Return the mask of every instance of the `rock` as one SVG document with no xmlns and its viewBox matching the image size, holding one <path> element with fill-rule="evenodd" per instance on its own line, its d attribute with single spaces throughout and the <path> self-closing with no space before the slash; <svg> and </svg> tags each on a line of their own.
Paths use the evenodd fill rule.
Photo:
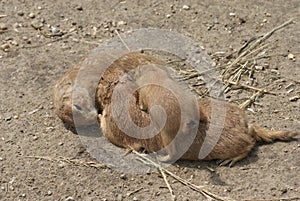
<svg viewBox="0 0 300 201">
<path fill-rule="evenodd" d="M 297 101 L 299 98 L 300 100 L 300 96 L 294 96 L 288 99 L 292 102 L 295 101 Z"/>
<path fill-rule="evenodd" d="M 187 5 L 183 5 L 182 9 L 183 8 L 185 10 L 189 10 L 190 8 L 191 7 Z"/>
<path fill-rule="evenodd" d="M 169 18 L 173 15 L 169 14 L 168 14 L 167 13 L 166 18 Z"/>
<path fill-rule="evenodd" d="M 81 11 L 83 10 L 83 7 L 82 6 L 78 6 L 77 5 L 76 10 Z"/>
<path fill-rule="evenodd" d="M 123 198 L 122 194 L 118 194 L 117 197 L 117 201 L 122 201 L 123 199 Z"/>
<path fill-rule="evenodd" d="M 8 28 L 6 24 L 2 23 L 0 23 L 0 30 L 7 30 Z"/>
<path fill-rule="evenodd" d="M 17 41 L 15 40 L 14 40 L 10 42 L 12 43 L 11 44 L 15 46 L 18 46 L 19 45 Z"/>
<path fill-rule="evenodd" d="M 58 28 L 54 26 L 55 27 L 51 27 L 51 32 L 53 35 L 58 33 L 59 31 L 59 29 Z"/>
<path fill-rule="evenodd" d="M 120 21 L 118 22 L 117 23 L 118 26 L 120 26 L 128 24 L 124 21 Z"/>
<path fill-rule="evenodd" d="M 24 16 L 24 12 L 22 11 L 18 11 L 17 14 L 19 16 Z"/>
<path fill-rule="evenodd" d="M 74 201 L 76 200 L 72 197 L 70 196 L 66 198 L 65 201 Z"/>
<path fill-rule="evenodd" d="M 8 43 L 3 43 L 5 44 L 1 45 L 1 49 L 4 51 L 7 51 L 10 47 Z"/>
<path fill-rule="evenodd" d="M 29 13 L 28 17 L 31 18 L 35 18 L 35 14 L 31 12 L 32 13 Z"/>
<path fill-rule="evenodd" d="M 229 16 L 233 17 L 237 15 L 236 14 L 232 12 L 228 14 L 230 15 Z"/>
<path fill-rule="evenodd" d="M 294 54 L 290 53 L 288 55 L 288 59 L 292 60 L 296 58 L 295 57 Z"/>
<path fill-rule="evenodd" d="M 126 180 L 127 178 L 128 177 L 124 174 L 121 174 L 120 177 L 121 179 Z"/>
<path fill-rule="evenodd" d="M 35 20 L 31 22 L 31 26 L 36 29 L 37 29 L 37 30 L 42 28 L 44 25 L 43 23 L 38 20 Z"/>
</svg>

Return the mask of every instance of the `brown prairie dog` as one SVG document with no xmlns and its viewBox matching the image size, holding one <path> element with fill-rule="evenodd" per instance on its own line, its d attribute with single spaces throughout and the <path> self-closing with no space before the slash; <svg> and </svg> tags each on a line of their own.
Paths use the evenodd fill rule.
<svg viewBox="0 0 300 201">
<path fill-rule="evenodd" d="M 97 108 L 101 111 L 104 107 L 106 104 L 110 103 L 112 93 L 114 88 L 118 83 L 120 79 L 124 74 L 141 66 L 148 64 L 157 64 L 164 65 L 164 62 L 153 57 L 148 55 L 136 52 L 132 52 L 125 55 L 119 59 L 117 60 L 111 65 L 109 67 L 104 73 L 101 77 L 100 81 L 99 82 L 96 94 L 96 104 Z"/>
<path fill-rule="evenodd" d="M 97 114 L 97 109 L 101 111 L 104 105 L 110 102 L 111 95 L 115 85 L 117 84 L 121 76 L 125 73 L 141 65 L 152 63 L 163 64 L 163 62 L 153 57 L 137 52 L 126 53 L 120 58 L 115 60 L 101 76 L 100 72 L 102 67 L 104 66 L 116 57 L 122 53 L 119 52 L 115 55 L 107 54 L 107 58 L 104 54 L 99 59 L 99 55 L 94 55 L 82 60 L 62 76 L 55 84 L 53 88 L 53 101 L 55 112 L 68 128 L 74 128 L 76 123 L 76 126 L 88 126 L 96 122 Z M 97 60 L 96 65 L 90 65 L 87 69 L 84 62 L 88 63 L 93 60 Z M 81 86 L 75 86 L 77 82 Z M 76 122 L 74 123 L 74 117 L 76 118 Z M 96 97 L 94 96 L 97 91 Z"/>
<path fill-rule="evenodd" d="M 203 143 L 205 138 L 208 137 L 208 143 L 214 140 L 207 135 L 208 127 L 216 126 L 214 121 L 211 119 L 212 105 L 213 103 L 207 99 L 198 100 L 199 111 L 197 111 L 200 116 L 199 123 L 196 136 L 191 145 L 187 147 L 187 151 L 181 152 L 185 149 L 184 139 L 180 138 L 178 140 L 174 140 L 178 132 L 180 121 L 180 111 L 178 103 L 168 90 L 165 90 L 159 86 L 149 85 L 139 89 L 137 94 L 134 96 L 134 100 L 130 103 L 131 107 L 131 113 L 139 113 L 144 115 L 131 116 L 140 122 L 148 121 L 150 116 L 155 122 L 155 113 L 151 115 L 151 108 L 156 105 L 160 105 L 164 107 L 165 111 L 168 116 L 166 123 L 160 133 L 152 139 L 147 141 L 130 137 L 121 131 L 115 125 L 109 109 L 105 109 L 105 115 L 102 116 L 101 123 L 104 133 L 109 130 L 110 139 L 115 144 L 122 147 L 144 148 L 150 153 L 167 147 L 170 142 L 174 142 L 173 146 L 167 148 L 167 155 L 160 158 L 161 161 L 168 161 L 182 153 L 179 158 L 189 160 L 199 160 L 199 152 Z M 263 140 L 269 142 L 277 139 L 282 140 L 289 140 L 300 133 L 287 131 L 273 131 L 248 124 L 244 111 L 234 105 L 224 102 L 223 103 L 227 113 L 219 115 L 225 115 L 225 120 L 222 132 L 211 152 L 203 160 L 219 159 L 223 161 L 222 165 L 230 164 L 231 165 L 247 156 L 258 140 Z M 151 71 L 160 71 L 158 79 L 162 80 L 166 83 L 170 78 L 167 73 L 163 68 L 152 69 L 143 68 L 145 69 L 137 69 L 138 72 L 134 75 L 133 81 L 138 85 L 142 85 L 143 82 L 151 81 L 151 77 L 145 76 Z M 188 126 L 183 127 L 183 136 L 187 137 L 192 129 Z M 149 112 L 150 114 L 147 118 L 145 117 Z M 105 122 L 111 123 L 106 125 Z"/>
</svg>

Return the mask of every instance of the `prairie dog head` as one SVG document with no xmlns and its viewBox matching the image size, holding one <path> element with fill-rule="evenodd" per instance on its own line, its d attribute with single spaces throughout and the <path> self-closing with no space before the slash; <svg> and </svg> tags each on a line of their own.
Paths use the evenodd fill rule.
<svg viewBox="0 0 300 201">
<path fill-rule="evenodd" d="M 72 102 L 71 107 L 72 105 L 72 110 L 73 118 L 75 126 L 87 126 L 92 124 L 96 122 L 97 112 L 97 111 L 94 105 L 94 98 L 90 96 L 87 90 L 81 87 L 76 87 L 72 90 L 72 94 L 70 94 L 72 97 Z"/>
</svg>

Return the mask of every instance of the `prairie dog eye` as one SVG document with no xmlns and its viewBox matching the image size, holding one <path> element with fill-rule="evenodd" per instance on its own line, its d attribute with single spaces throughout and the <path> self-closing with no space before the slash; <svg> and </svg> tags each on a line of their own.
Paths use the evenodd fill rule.
<svg viewBox="0 0 300 201">
<path fill-rule="evenodd" d="M 82 108 L 80 106 L 76 105 L 73 106 L 78 110 L 82 110 Z"/>
</svg>

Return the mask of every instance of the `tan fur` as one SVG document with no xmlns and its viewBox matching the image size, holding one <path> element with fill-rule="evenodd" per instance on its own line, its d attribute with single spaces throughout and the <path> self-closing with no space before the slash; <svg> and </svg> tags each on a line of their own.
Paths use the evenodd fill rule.
<svg viewBox="0 0 300 201">
<path fill-rule="evenodd" d="M 79 70 L 81 65 L 84 60 L 82 60 L 72 68 L 62 77 L 56 82 L 52 90 L 53 96 L 53 101 L 55 112 L 63 121 L 66 125 L 70 127 L 74 127 L 74 121 L 73 117 L 77 116 L 76 117 L 77 122 L 76 122 L 78 126 L 86 126 L 90 124 L 97 116 L 97 112 L 94 107 L 94 101 L 89 98 L 92 90 L 92 88 L 88 87 L 89 91 L 80 87 L 74 87 Z M 80 103 L 81 107 L 76 106 L 73 102 L 74 98 Z M 77 97 L 73 97 L 74 93 Z"/>
<path fill-rule="evenodd" d="M 64 123 L 69 127 L 74 128 L 74 117 L 76 117 L 76 126 L 88 126 L 93 123 L 97 117 L 97 108 L 101 111 L 104 105 L 110 101 L 112 91 L 122 75 L 127 72 L 142 65 L 152 63 L 163 64 L 163 62 L 150 56 L 136 52 L 131 52 L 118 59 L 112 64 L 109 67 L 104 73 L 101 78 L 98 77 L 99 66 L 89 66 L 89 68 L 85 68 L 84 62 L 95 58 L 87 58 L 82 60 L 62 76 L 55 84 L 52 91 L 53 93 L 53 101 L 55 112 Z M 81 86 L 75 86 L 76 80 L 79 81 Z M 81 70 L 80 79 L 78 76 L 80 69 Z M 96 99 L 96 102 L 94 98 L 97 90 Z M 99 78 L 101 83 L 98 86 Z M 105 57 L 102 62 L 106 62 Z M 95 84 L 95 80 L 98 82 Z"/>
<path fill-rule="evenodd" d="M 118 83 L 121 77 L 126 73 L 137 68 L 147 64 L 157 64 L 164 65 L 164 62 L 157 59 L 151 56 L 144 54 L 136 52 L 132 52 L 125 55 L 119 59 L 114 62 L 104 73 L 100 79 L 96 94 L 96 103 L 99 110 L 103 110 L 104 106 L 109 103 L 110 103 L 112 93 L 114 88 Z"/>
<path fill-rule="evenodd" d="M 104 135 L 113 143 L 118 146 L 127 148 L 132 147 L 137 150 L 144 149 L 149 152 L 155 152 L 167 147 L 176 136 L 181 121 L 178 102 L 171 92 L 158 86 L 151 86 L 143 87 L 133 94 L 130 100 L 130 107 L 129 111 L 132 121 L 138 126 L 145 127 L 150 125 L 151 119 L 155 121 L 155 114 L 151 114 L 151 108 L 155 105 L 160 105 L 164 108 L 168 117 L 165 125 L 159 133 L 155 137 L 148 139 L 141 139 L 128 136 L 123 131 L 119 129 L 112 115 L 111 106 L 111 99 L 113 91 L 116 85 L 119 84 L 120 78 L 131 70 L 137 69 L 138 73 L 133 77 L 133 86 L 138 85 L 144 80 L 148 78 L 146 73 L 139 69 L 142 66 L 148 64 L 155 64 L 164 65 L 163 62 L 152 57 L 139 53 L 130 53 L 115 61 L 104 74 L 98 86 L 96 97 L 96 105 L 103 114 L 98 116 Z M 228 163 L 232 164 L 241 159 L 247 156 L 257 141 L 261 140 L 269 142 L 277 139 L 282 140 L 289 140 L 300 133 L 296 132 L 282 131 L 273 131 L 253 125 L 249 125 L 247 120 L 243 111 L 236 106 L 225 103 L 226 111 L 225 118 L 224 128 L 218 141 L 210 154 L 203 159 L 206 160 L 219 159 L 223 160 L 223 165 Z M 75 80 L 83 60 L 77 65 L 65 74 L 55 85 L 53 89 L 54 97 L 54 106 L 57 114 L 67 125 L 74 126 L 74 122 L 73 117 L 76 116 L 80 125 L 86 126 L 97 116 L 97 112 L 94 108 L 94 100 L 81 98 L 91 96 L 95 91 L 94 84 L 87 82 L 84 88 L 74 87 Z M 196 111 L 200 116 L 198 132 L 192 144 L 188 149 L 181 157 L 181 159 L 194 160 L 199 160 L 199 152 L 206 136 L 208 137 L 208 143 L 213 145 L 214 140 L 207 135 L 207 131 L 212 126 L 221 126 L 214 124 L 211 118 L 212 104 L 210 100 L 205 99 L 198 101 L 199 111 Z M 182 142 L 177 140 L 167 151 L 167 156 L 162 158 L 162 161 L 166 161 L 172 158 L 182 151 L 177 149 Z M 188 120 L 184 119 L 186 126 L 182 128 L 183 135 L 188 138 L 191 130 Z M 79 109 L 73 102 L 72 97 L 74 90 L 79 97 L 75 97 L 84 107 Z M 162 77 L 158 78 L 166 82 L 170 81 L 174 82 L 167 74 L 161 73 Z M 93 76 L 95 74 L 91 68 L 84 76 Z M 183 90 L 178 86 L 179 93 Z M 127 112 L 120 108 L 120 112 Z M 127 123 L 127 118 L 122 120 Z M 159 67 L 159 72 L 163 69 Z"/>
<path fill-rule="evenodd" d="M 130 114 L 134 121 L 140 126 L 144 126 L 149 124 L 149 116 L 147 116 L 150 108 L 157 104 L 164 107 L 168 116 L 166 124 L 162 131 L 155 137 L 147 141 L 130 137 L 121 131 L 115 124 L 110 112 L 110 104 L 104 110 L 104 114 L 100 118 L 102 128 L 105 135 L 115 144 L 121 147 L 126 147 L 143 148 L 150 152 L 156 151 L 165 147 L 173 140 L 176 135 L 180 121 L 178 117 L 180 114 L 178 104 L 175 99 L 171 96 L 169 91 L 164 90 L 157 86 L 151 85 L 140 89 L 130 102 Z M 226 108 L 226 114 L 219 114 L 225 116 L 225 120 L 223 130 L 216 144 L 211 152 L 203 160 L 208 160 L 219 159 L 223 161 L 222 165 L 230 164 L 231 165 L 247 156 L 254 146 L 257 140 L 263 140 L 269 142 L 276 139 L 283 140 L 288 140 L 300 133 L 285 131 L 272 131 L 253 125 L 249 125 L 246 117 L 244 111 L 234 105 L 224 102 L 223 103 Z M 199 152 L 204 140 L 207 135 L 207 131 L 210 126 L 216 126 L 211 118 L 212 106 L 212 102 L 206 98 L 198 101 L 200 118 L 198 132 L 192 144 L 188 149 L 181 157 L 181 159 L 192 160 L 199 160 Z M 139 78 L 144 79 L 145 72 L 139 72 L 140 77 L 135 79 L 138 84 Z M 178 152 L 176 146 L 167 151 L 174 152 Z M 213 139 L 208 139 L 208 143 L 213 144 Z M 176 155 L 176 153 L 168 153 L 169 156 Z M 164 77 L 164 79 L 172 79 L 169 77 Z M 164 161 L 171 158 L 163 158 Z"/>
</svg>

